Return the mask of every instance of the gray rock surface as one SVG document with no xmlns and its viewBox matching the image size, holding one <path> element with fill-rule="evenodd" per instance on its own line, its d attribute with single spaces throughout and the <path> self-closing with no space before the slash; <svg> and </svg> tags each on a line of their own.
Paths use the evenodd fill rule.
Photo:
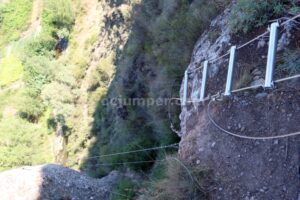
<svg viewBox="0 0 300 200">
<path fill-rule="evenodd" d="M 58 165 L 51 164 L 49 165 L 45 165 L 30 167 L 24 167 L 0 173 L 0 199 L 3 200 L 76 200 L 103 200 L 110 199 L 113 188 L 121 177 L 121 174 L 115 171 L 112 172 L 107 176 L 101 179 L 93 179 L 77 171 Z"/>
<path fill-rule="evenodd" d="M 187 69 L 192 71 L 199 68 L 205 60 L 216 58 L 224 53 L 229 48 L 231 39 L 230 33 L 230 29 L 228 25 L 229 16 L 231 11 L 230 9 L 225 9 L 225 11 L 219 16 L 214 19 L 211 23 L 208 31 L 205 31 L 201 36 L 197 42 L 194 48 L 192 57 L 191 62 Z M 199 100 L 201 83 L 202 79 L 202 75 L 201 70 L 196 70 L 195 73 L 189 74 L 188 89 L 189 96 L 189 100 L 192 100 L 196 102 Z M 219 62 L 210 63 L 208 73 L 210 78 L 215 76 L 224 60 L 217 61 Z M 185 127 L 187 117 L 188 118 L 190 113 L 185 111 L 183 107 L 183 111 L 180 116 L 181 122 L 181 132 L 177 135 L 182 136 L 187 132 Z M 218 37 L 215 41 L 211 41 L 209 37 L 210 30 L 219 30 Z M 183 83 L 180 92 L 181 99 L 183 97 Z M 198 103 L 194 103 L 195 110 L 197 111 Z"/>
</svg>

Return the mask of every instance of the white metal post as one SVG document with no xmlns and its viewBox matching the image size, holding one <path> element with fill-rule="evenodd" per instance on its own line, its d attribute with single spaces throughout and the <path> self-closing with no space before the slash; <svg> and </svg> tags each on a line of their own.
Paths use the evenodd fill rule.
<svg viewBox="0 0 300 200">
<path fill-rule="evenodd" d="M 208 61 L 205 61 L 204 64 L 202 75 L 201 89 L 200 94 L 200 100 L 201 102 L 204 101 L 206 86 L 207 77 L 208 71 Z"/>
<path fill-rule="evenodd" d="M 279 23 L 277 22 L 271 24 L 270 37 L 269 45 L 267 62 L 267 66 L 265 78 L 265 88 L 271 88 L 273 85 L 273 73 L 275 64 L 277 48 L 278 35 L 278 31 Z"/>
<path fill-rule="evenodd" d="M 188 87 L 188 72 L 186 69 L 184 77 L 184 84 L 183 99 L 183 106 L 186 106 L 187 97 Z"/>
<path fill-rule="evenodd" d="M 235 62 L 236 46 L 232 46 L 230 52 L 230 56 L 228 70 L 226 86 L 224 95 L 226 96 L 230 96 L 231 95 L 232 83 L 233 73 Z"/>
</svg>

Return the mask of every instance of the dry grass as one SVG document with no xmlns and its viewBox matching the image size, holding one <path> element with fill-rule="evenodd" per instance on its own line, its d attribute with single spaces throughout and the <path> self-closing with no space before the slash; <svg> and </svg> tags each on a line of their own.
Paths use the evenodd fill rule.
<svg viewBox="0 0 300 200">
<path fill-rule="evenodd" d="M 252 79 L 251 73 L 249 71 L 245 71 L 238 80 L 235 84 L 235 88 L 242 88 L 248 86 L 249 86 L 250 83 Z"/>
<path fill-rule="evenodd" d="M 202 180 L 203 174 L 203 170 L 186 166 L 185 164 L 175 157 L 171 156 L 167 156 L 165 163 L 163 163 L 164 169 L 161 175 L 164 178 L 154 179 L 156 178 L 151 178 L 150 186 L 147 186 L 147 189 L 141 190 L 142 195 L 139 196 L 139 200 L 145 199 L 168 200 L 178 200 L 195 199 L 199 200 L 203 199 L 207 199 L 206 195 L 203 188 L 203 178 Z"/>
</svg>

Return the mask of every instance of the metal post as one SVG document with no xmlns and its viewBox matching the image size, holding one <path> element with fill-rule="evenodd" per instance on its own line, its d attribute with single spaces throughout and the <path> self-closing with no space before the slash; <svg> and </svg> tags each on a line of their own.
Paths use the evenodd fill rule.
<svg viewBox="0 0 300 200">
<path fill-rule="evenodd" d="M 232 85 L 233 71 L 235 62 L 236 46 L 232 46 L 230 52 L 230 56 L 228 70 L 226 86 L 224 95 L 226 96 L 230 96 L 231 94 Z"/>
<path fill-rule="evenodd" d="M 186 106 L 187 97 L 188 85 L 188 73 L 186 69 L 184 79 L 184 84 L 183 99 L 183 106 Z"/>
<path fill-rule="evenodd" d="M 273 85 L 273 73 L 275 64 L 277 47 L 278 33 L 278 31 L 279 23 L 277 22 L 271 24 L 270 38 L 269 45 L 268 56 L 267 61 L 267 65 L 265 81 L 265 88 L 271 88 Z"/>
<path fill-rule="evenodd" d="M 202 74 L 202 80 L 201 87 L 200 96 L 200 100 L 201 102 L 204 101 L 206 86 L 207 77 L 208 71 L 208 61 L 205 61 L 204 64 L 204 66 Z"/>
</svg>

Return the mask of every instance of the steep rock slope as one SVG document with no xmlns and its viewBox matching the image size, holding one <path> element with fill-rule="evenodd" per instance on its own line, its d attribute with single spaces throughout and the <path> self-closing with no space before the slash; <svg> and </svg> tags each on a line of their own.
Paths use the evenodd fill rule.
<svg viewBox="0 0 300 200">
<path fill-rule="evenodd" d="M 281 135 L 299 131 L 300 127 L 297 122 L 299 118 L 300 105 L 299 80 L 295 79 L 286 83 L 276 84 L 274 90 L 266 91 L 260 89 L 243 92 L 234 95 L 230 98 L 219 102 L 212 102 L 208 111 L 208 102 L 203 104 L 195 103 L 188 103 L 186 107 L 182 105 L 181 122 L 181 139 L 179 156 L 192 165 L 205 169 L 209 169 L 212 173 L 211 179 L 215 183 L 209 188 L 211 199 L 269 199 L 280 200 L 297 199 L 299 191 L 299 137 L 268 140 L 250 140 L 233 137 L 221 131 L 212 124 L 208 117 L 208 112 L 218 124 L 227 130 L 241 135 L 254 136 L 268 136 Z M 192 70 L 199 67 L 204 60 L 217 57 L 225 53 L 231 45 L 243 43 L 265 31 L 261 29 L 252 31 L 248 34 L 239 37 L 230 35 L 228 23 L 230 8 L 213 21 L 209 30 L 201 36 L 195 47 L 191 62 L 188 69 L 194 72 L 189 74 L 188 95 L 189 100 L 198 100 L 201 83 L 202 70 Z M 240 50 L 238 54 L 235 76 L 234 88 L 241 87 L 242 78 L 241 73 L 246 73 L 249 77 L 246 85 L 242 85 L 247 86 L 255 84 L 259 81 L 263 81 L 267 46 L 267 39 L 257 41 Z M 228 61 L 228 56 L 209 65 L 209 75 L 207 95 L 211 95 L 224 90 Z M 278 53 L 279 58 L 288 50 L 295 51 L 299 48 L 299 32 L 295 29 L 288 29 L 294 24 L 290 23 L 281 29 Z M 275 79 L 283 76 L 278 69 L 278 62 L 275 74 Z M 217 30 L 219 36 L 212 40 L 210 36 Z M 290 41 L 282 44 L 284 40 Z M 181 96 L 183 92 L 182 85 Z"/>
</svg>

